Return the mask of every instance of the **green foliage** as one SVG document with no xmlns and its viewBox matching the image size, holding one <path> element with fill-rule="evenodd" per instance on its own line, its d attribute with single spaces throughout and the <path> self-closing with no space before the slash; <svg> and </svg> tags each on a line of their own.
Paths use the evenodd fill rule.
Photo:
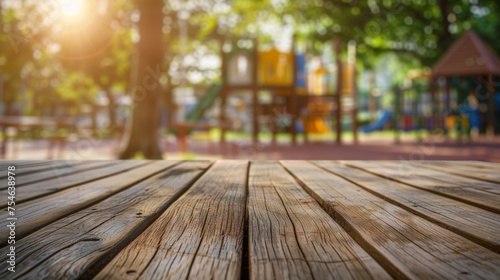
<svg viewBox="0 0 500 280">
<path fill-rule="evenodd" d="M 394 82 L 401 82 L 408 69 L 432 66 L 449 46 L 466 30 L 473 29 L 491 45 L 496 52 L 500 53 L 500 43 L 498 39 L 500 2 L 493 0 L 319 0 L 303 1 L 281 0 L 170 0 L 164 2 L 164 36 L 165 44 L 163 69 L 169 69 L 163 80 L 171 85 L 194 81 L 188 77 L 199 76 L 198 82 L 206 84 L 215 80 L 220 73 L 217 65 L 206 66 L 203 62 L 206 57 L 219 55 L 219 41 L 225 37 L 243 37 L 258 38 L 260 44 L 278 43 L 289 33 L 294 33 L 298 42 L 307 46 L 307 52 L 314 55 L 323 52 L 325 44 L 330 44 L 333 38 L 341 39 L 344 44 L 352 40 L 357 42 L 358 70 L 377 69 L 389 53 L 391 62 L 389 66 L 398 68 L 393 77 Z M 22 94 L 36 101 L 26 109 L 36 111 L 37 105 L 49 103 L 55 100 L 70 100 L 77 103 L 92 102 L 96 92 L 128 91 L 135 42 L 137 35 L 136 24 L 138 15 L 133 0 L 84 1 L 86 6 L 85 19 L 65 21 L 56 13 L 51 14 L 47 6 L 35 0 L 17 1 L 10 0 L 0 2 L 0 74 L 3 81 L 2 101 L 7 103 L 18 100 Z M 108 3 L 103 10 L 102 3 Z"/>
<path fill-rule="evenodd" d="M 20 96 L 24 95 L 30 98 L 31 102 L 24 113 L 39 114 L 43 105 L 54 106 L 66 101 L 81 104 L 94 102 L 95 94 L 100 90 L 108 90 L 113 87 L 126 90 L 130 74 L 131 57 L 133 52 L 133 25 L 130 19 L 130 13 L 133 6 L 130 0 L 109 1 L 104 10 L 97 5 L 103 1 L 86 1 L 86 10 L 82 12 L 86 18 L 75 19 L 64 18 L 58 1 L 48 1 L 39 5 L 36 1 L 27 0 L 22 2 L 6 1 L 1 3 L 0 40 L 0 74 L 3 79 L 4 85 L 2 98 L 3 102 L 19 101 Z"/>
</svg>

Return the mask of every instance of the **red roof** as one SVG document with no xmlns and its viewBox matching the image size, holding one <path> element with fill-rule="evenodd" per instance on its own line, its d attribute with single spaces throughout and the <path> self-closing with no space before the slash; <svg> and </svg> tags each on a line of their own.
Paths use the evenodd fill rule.
<svg viewBox="0 0 500 280">
<path fill-rule="evenodd" d="M 483 41 L 472 31 L 468 31 L 449 48 L 432 70 L 432 76 L 436 77 L 441 76 L 464 76 L 485 75 L 492 74 L 500 76 L 500 60 L 495 53 L 491 51 Z"/>
</svg>

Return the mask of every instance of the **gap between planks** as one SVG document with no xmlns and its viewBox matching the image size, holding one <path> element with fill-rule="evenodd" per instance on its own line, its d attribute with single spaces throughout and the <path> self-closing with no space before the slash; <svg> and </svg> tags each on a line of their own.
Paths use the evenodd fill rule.
<svg viewBox="0 0 500 280">
<path fill-rule="evenodd" d="M 139 167 L 128 172 L 126 177 L 120 180 L 120 174 L 115 175 L 94 181 L 39 198 L 17 205 L 16 212 L 16 218 L 24 220 L 16 228 L 16 238 L 21 238 L 52 222 L 69 215 L 105 199 L 116 193 L 127 189 L 135 184 L 172 166 L 178 164 L 178 162 L 164 162 L 158 161 Z M 0 245 L 5 245 L 7 241 L 7 237 L 9 233 L 8 228 L 0 228 Z M 5 220 L 8 216 L 8 213 L 2 213 L 0 218 Z"/>
<path fill-rule="evenodd" d="M 218 161 L 191 187 L 177 200 L 149 227 L 137 238 L 115 256 L 94 279 L 106 279 L 113 278 L 126 279 L 137 278 L 154 279 L 161 278 L 167 275 L 172 278 L 227 278 L 232 279 L 240 276 L 242 257 L 243 236 L 245 213 L 245 193 L 247 161 Z"/>
<path fill-rule="evenodd" d="M 278 162 L 259 161 L 251 164 L 249 180 L 249 191 L 248 202 L 250 251 L 251 279 L 382 279 L 390 277 L 386 271 L 363 249 L 352 238 L 301 186 Z"/>
<path fill-rule="evenodd" d="M 89 279 L 104 267 L 113 257 L 146 229 L 197 180 L 204 174 L 210 165 L 206 160 L 196 162 L 183 162 L 136 184 L 128 189 L 118 193 L 96 204 L 61 219 L 20 240 L 18 256 L 18 261 L 24 265 L 15 274 L 22 279 L 30 279 L 42 275 L 46 278 L 78 278 Z M 0 272 L 0 276 L 6 273 Z"/>
<path fill-rule="evenodd" d="M 382 177 L 433 193 L 438 195 L 443 196 L 475 206 L 495 213 L 500 214 L 500 195 L 493 193 L 499 186 L 488 182 L 482 182 L 464 177 L 457 177 L 444 172 L 433 170 L 416 168 L 410 164 L 403 162 L 371 161 L 338 161 L 344 164 L 373 174 Z"/>
<path fill-rule="evenodd" d="M 295 177 L 301 184 L 343 228 L 395 278 L 434 278 L 453 279 L 463 277 L 467 275 L 478 278 L 491 278 L 500 273 L 500 260 L 497 254 L 473 242 L 377 197 L 349 182 L 307 162 L 281 161 L 290 174 Z"/>
<path fill-rule="evenodd" d="M 500 253 L 500 237 L 497 232 L 500 227 L 500 215 L 456 200 L 441 196 L 404 184 L 352 167 L 330 161 L 314 161 L 313 163 L 321 168 L 354 184 L 367 191 L 408 211 L 465 237 L 495 252 Z"/>
<path fill-rule="evenodd" d="M 123 173 L 152 163 L 151 162 L 145 161 L 135 162 L 129 161 L 127 162 L 119 162 L 115 165 L 107 166 L 98 165 L 92 167 L 97 169 L 85 170 L 87 169 L 77 171 L 50 179 L 43 181 L 37 180 L 37 182 L 25 185 L 20 185 L 20 187 L 16 188 L 16 205 L 25 202 L 67 189 L 104 178 Z M 0 190 L 0 196 L 8 196 L 7 190 Z M 0 202 L 0 207 L 7 207 L 7 201 L 3 202 Z M 49 176 L 45 176 L 45 178 L 52 178 Z"/>
</svg>

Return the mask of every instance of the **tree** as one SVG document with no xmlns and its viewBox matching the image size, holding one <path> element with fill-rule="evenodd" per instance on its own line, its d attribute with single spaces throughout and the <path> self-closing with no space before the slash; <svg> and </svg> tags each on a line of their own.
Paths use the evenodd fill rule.
<svg viewBox="0 0 500 280">
<path fill-rule="evenodd" d="M 9 115 L 14 113 L 12 106 L 14 102 L 19 101 L 20 93 L 22 87 L 25 83 L 26 74 L 22 74 L 23 70 L 33 65 L 32 61 L 34 45 L 32 40 L 22 32 L 21 28 L 22 24 L 15 9 L 6 5 L 0 1 L 0 99 L 5 105 L 5 110 L 4 114 Z"/>
<path fill-rule="evenodd" d="M 133 62 L 133 72 L 131 84 L 131 94 L 134 99 L 132 117 L 126 135 L 126 146 L 119 156 L 120 159 L 126 159 L 134 157 L 140 151 L 146 159 L 162 159 L 162 153 L 159 143 L 159 134 L 160 117 L 159 108 L 161 92 L 160 81 L 160 76 L 163 66 L 163 33 L 162 29 L 163 25 L 163 0 L 136 0 L 135 4 L 140 14 L 140 18 L 138 24 L 138 28 L 140 39 L 136 46 L 136 55 Z"/>
<path fill-rule="evenodd" d="M 116 120 L 117 110 L 116 97 L 113 93 L 113 87 L 119 85 L 126 90 L 130 76 L 130 62 L 132 55 L 132 24 L 129 19 L 132 6 L 126 1 L 114 1 L 105 2 L 107 6 L 102 6 L 102 1 L 87 1 L 85 24 L 80 21 L 74 21 L 70 27 L 70 32 L 54 34 L 56 40 L 61 46 L 58 56 L 66 70 L 82 72 L 92 80 L 106 96 L 108 100 L 109 129 L 116 129 Z"/>
</svg>

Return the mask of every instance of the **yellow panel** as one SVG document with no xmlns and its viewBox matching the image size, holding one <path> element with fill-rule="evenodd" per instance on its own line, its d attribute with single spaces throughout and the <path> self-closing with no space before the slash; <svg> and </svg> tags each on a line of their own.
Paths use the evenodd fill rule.
<svg viewBox="0 0 500 280">
<path fill-rule="evenodd" d="M 328 83 L 327 78 L 328 70 L 325 68 L 321 67 L 309 73 L 309 78 L 308 82 L 309 86 L 309 91 L 314 95 L 323 95 L 327 94 L 328 90 Z"/>
<path fill-rule="evenodd" d="M 354 93 L 354 89 L 353 87 L 355 83 L 354 80 L 355 71 L 354 64 L 346 63 L 344 63 L 342 69 L 342 86 L 341 93 L 344 95 L 350 96 Z"/>
<path fill-rule="evenodd" d="M 259 84 L 263 85 L 278 86 L 285 86 L 293 84 L 293 53 L 284 53 L 277 51 L 274 47 L 271 50 L 263 52 L 259 52 L 259 63 L 258 76 Z"/>
</svg>

